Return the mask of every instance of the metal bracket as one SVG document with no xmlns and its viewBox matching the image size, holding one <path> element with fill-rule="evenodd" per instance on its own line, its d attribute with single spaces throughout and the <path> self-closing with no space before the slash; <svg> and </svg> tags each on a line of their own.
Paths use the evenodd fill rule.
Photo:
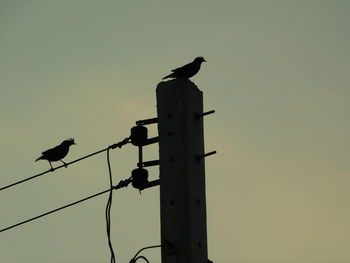
<svg viewBox="0 0 350 263">
<path fill-rule="evenodd" d="M 141 168 L 142 167 L 146 167 L 159 165 L 159 160 L 154 160 L 150 161 L 140 162 L 136 165 Z"/>
<path fill-rule="evenodd" d="M 200 155 L 196 155 L 195 157 L 196 161 L 202 160 L 201 159 L 206 157 L 217 153 L 217 151 L 213 151 Z"/>
<path fill-rule="evenodd" d="M 136 121 L 136 125 L 146 125 L 156 123 L 158 122 L 158 118 L 152 118 L 148 119 L 140 120 Z"/>
<path fill-rule="evenodd" d="M 149 145 L 154 143 L 158 143 L 159 141 L 159 136 L 151 138 L 150 138 L 145 141 L 142 145 L 143 146 Z"/>
<path fill-rule="evenodd" d="M 160 179 L 156 179 L 158 180 L 155 180 L 148 182 L 142 190 L 156 186 L 160 185 Z"/>
<path fill-rule="evenodd" d="M 195 115 L 195 119 L 197 119 L 197 120 L 207 115 L 215 113 L 215 110 L 212 110 L 207 112 L 201 113 L 196 113 Z"/>
</svg>

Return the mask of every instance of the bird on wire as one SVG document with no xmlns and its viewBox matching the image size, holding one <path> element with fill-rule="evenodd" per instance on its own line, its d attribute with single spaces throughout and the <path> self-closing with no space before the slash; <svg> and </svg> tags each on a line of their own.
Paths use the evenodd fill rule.
<svg viewBox="0 0 350 263">
<path fill-rule="evenodd" d="M 172 70 L 172 73 L 164 77 L 163 79 L 170 78 L 186 78 L 188 79 L 192 77 L 196 74 L 197 74 L 200 69 L 202 63 L 207 61 L 202 57 L 198 57 L 194 59 L 193 62 L 187 64 L 181 67 Z"/>
<path fill-rule="evenodd" d="M 67 168 L 68 165 L 62 159 L 67 155 L 69 151 L 69 147 L 76 144 L 73 138 L 69 138 L 71 139 L 65 140 L 59 145 L 55 147 L 42 152 L 42 156 L 41 156 L 34 161 L 43 160 L 47 160 L 49 163 L 51 167 L 51 170 L 54 170 L 52 165 L 51 162 L 60 161 L 63 163 L 66 168 Z"/>
</svg>

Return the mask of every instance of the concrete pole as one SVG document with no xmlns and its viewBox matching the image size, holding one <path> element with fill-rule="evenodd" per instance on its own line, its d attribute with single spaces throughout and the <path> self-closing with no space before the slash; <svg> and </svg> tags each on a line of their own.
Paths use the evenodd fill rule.
<svg viewBox="0 0 350 263">
<path fill-rule="evenodd" d="M 157 87 L 157 105 L 160 159 L 160 183 L 161 221 L 161 238 L 162 244 L 168 242 L 175 247 L 162 246 L 162 263 L 207 263 L 207 237 L 206 214 L 205 181 L 205 169 L 204 158 L 196 158 L 204 153 L 203 118 L 196 118 L 196 115 L 203 113 L 203 95 L 194 83 L 187 79 L 177 79 L 159 83 Z"/>
</svg>

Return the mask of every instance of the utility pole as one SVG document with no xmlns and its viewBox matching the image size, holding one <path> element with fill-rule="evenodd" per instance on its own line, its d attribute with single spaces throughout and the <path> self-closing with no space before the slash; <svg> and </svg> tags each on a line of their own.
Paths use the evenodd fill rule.
<svg viewBox="0 0 350 263">
<path fill-rule="evenodd" d="M 162 250 L 162 263 L 208 263 L 207 246 L 206 204 L 205 185 L 205 168 L 204 157 L 210 154 L 204 154 L 203 115 L 203 94 L 194 83 L 187 79 L 176 79 L 159 83 L 156 90 L 157 98 L 158 130 L 159 135 L 160 191 L 161 215 L 161 240 L 163 245 Z"/>
</svg>

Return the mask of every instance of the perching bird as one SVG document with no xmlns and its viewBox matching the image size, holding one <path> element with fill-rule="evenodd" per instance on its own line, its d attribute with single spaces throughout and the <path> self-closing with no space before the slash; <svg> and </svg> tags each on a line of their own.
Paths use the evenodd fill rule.
<svg viewBox="0 0 350 263">
<path fill-rule="evenodd" d="M 173 70 L 171 71 L 174 72 L 164 77 L 163 79 L 170 78 L 187 78 L 187 79 L 192 77 L 196 74 L 197 74 L 200 69 L 202 63 L 207 61 L 202 57 L 198 57 L 194 59 L 194 61 L 181 67 L 180 67 Z"/>
<path fill-rule="evenodd" d="M 46 160 L 50 163 L 51 169 L 52 171 L 53 169 L 51 162 L 57 161 L 61 161 L 64 165 L 66 168 L 68 164 L 61 160 L 68 154 L 69 151 L 69 147 L 72 145 L 75 145 L 74 139 L 71 138 L 62 142 L 61 144 L 51 149 L 42 152 L 42 156 L 41 156 L 37 159 L 34 161 L 42 160 Z"/>
</svg>

